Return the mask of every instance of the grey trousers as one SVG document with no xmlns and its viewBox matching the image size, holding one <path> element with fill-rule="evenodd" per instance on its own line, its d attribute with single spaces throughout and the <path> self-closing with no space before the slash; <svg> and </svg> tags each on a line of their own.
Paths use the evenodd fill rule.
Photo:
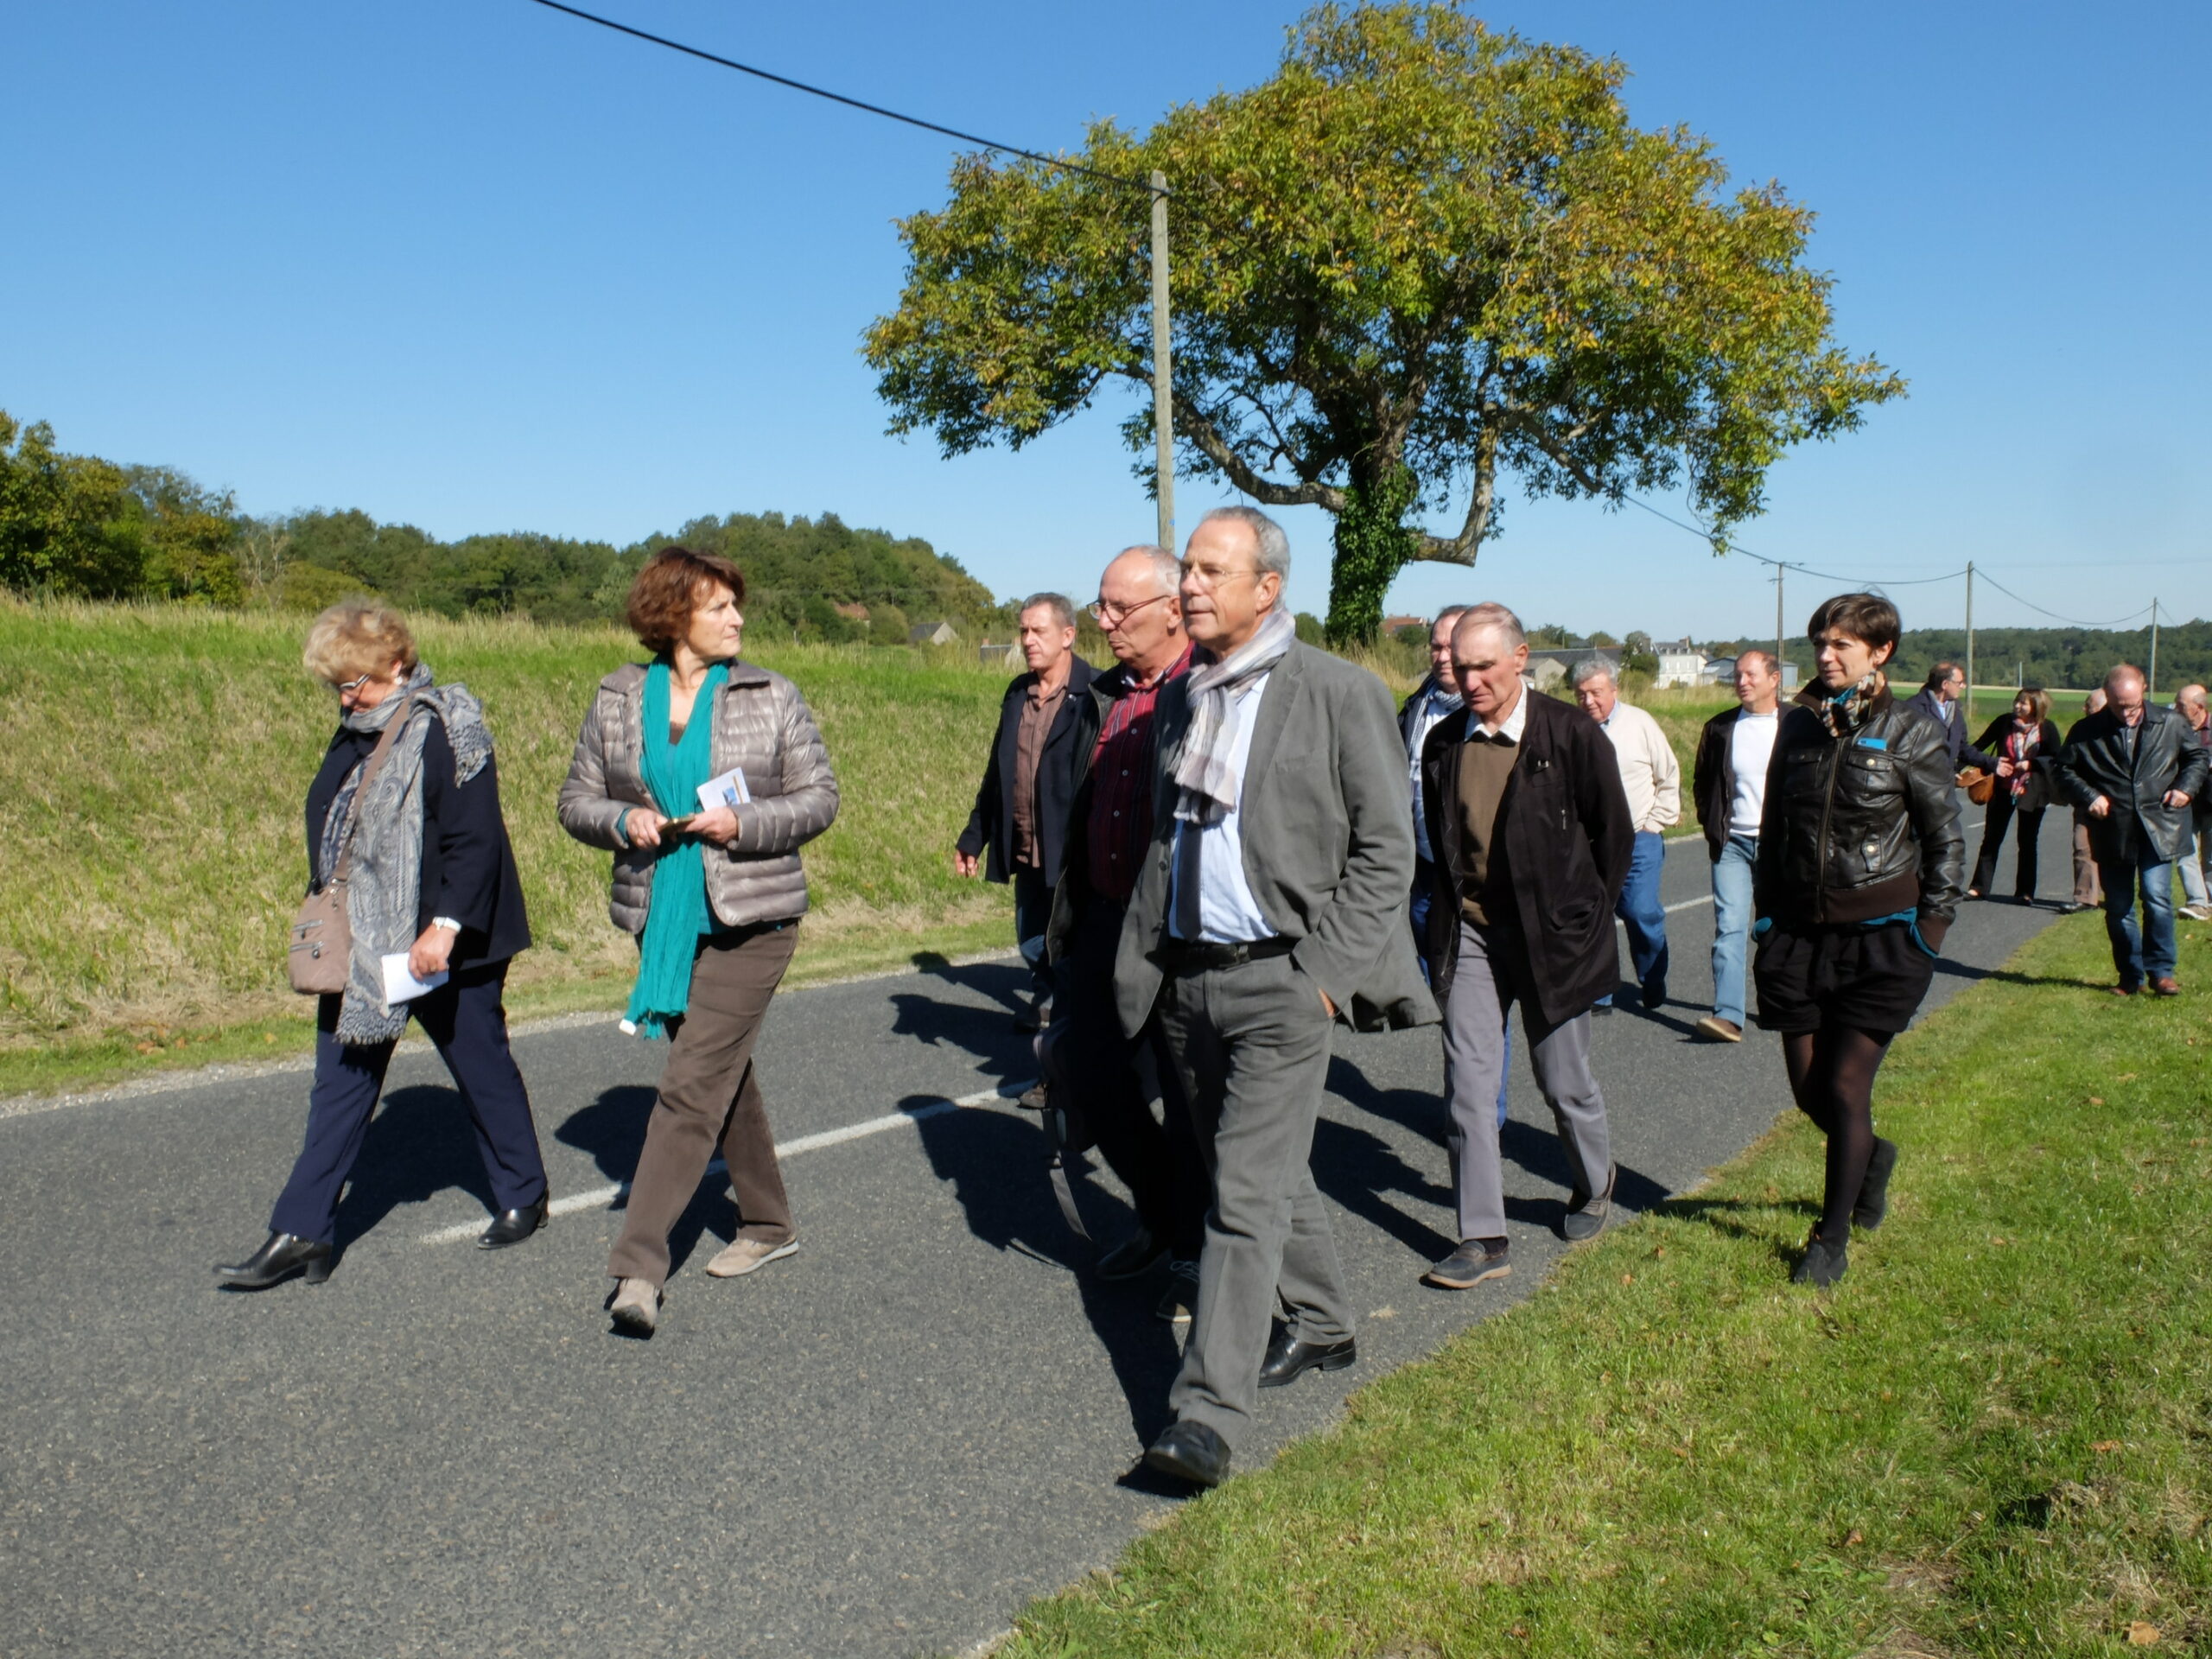
<svg viewBox="0 0 2212 1659">
<path fill-rule="evenodd" d="M 1315 984 L 1284 957 L 1167 978 L 1157 1007 L 1165 1046 L 1179 1072 L 1214 1191 L 1200 1256 L 1198 1294 L 1182 1368 L 1168 1399 L 1176 1418 L 1205 1423 L 1234 1449 L 1251 1426 L 1262 1363 L 1278 1300 L 1300 1339 L 1332 1343 L 1351 1335 L 1351 1310 L 1331 1227 L 1309 1164 L 1330 1055 L 1332 1025 Z"/>
<path fill-rule="evenodd" d="M 1450 1121 L 1447 1135 L 1460 1240 L 1500 1238 L 1506 1233 L 1497 1102 L 1505 1062 L 1507 1014 L 1516 999 L 1522 1004 L 1523 1027 L 1536 1084 L 1553 1113 L 1569 1166 L 1584 1193 L 1605 1192 L 1611 1163 L 1605 1102 L 1590 1065 L 1592 1019 L 1586 1012 L 1555 1027 L 1545 1024 L 1526 988 L 1525 956 L 1516 940 L 1498 930 L 1480 930 L 1461 918 L 1458 959 L 1444 1012 L 1446 1080 Z"/>
</svg>

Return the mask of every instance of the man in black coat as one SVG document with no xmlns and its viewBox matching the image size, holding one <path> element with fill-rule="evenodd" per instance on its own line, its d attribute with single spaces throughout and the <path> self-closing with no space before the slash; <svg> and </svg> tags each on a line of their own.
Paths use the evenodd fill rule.
<svg viewBox="0 0 2212 1659">
<path fill-rule="evenodd" d="M 2182 715 L 2149 703 L 2142 671 L 2125 663 L 2110 671 L 2105 683 L 2107 706 L 2072 727 L 2060 758 L 2058 778 L 2064 792 L 2087 814 L 2090 844 L 2102 884 L 2107 929 L 2118 976 L 2117 995 L 2133 995 L 2147 982 L 2157 995 L 2178 995 L 2171 864 L 2188 842 L 2190 804 L 2203 793 L 2212 765 Z M 2135 914 L 2139 884 L 2144 915 L 2139 931 Z"/>
<path fill-rule="evenodd" d="M 1966 693 L 1965 674 L 1957 664 L 1947 661 L 1936 664 L 1921 690 L 1910 700 L 1908 706 L 1923 713 L 1943 732 L 1951 767 L 1955 774 L 1965 766 L 1972 766 L 1993 773 L 1996 770 L 1996 758 L 1967 741 L 1966 715 L 1961 702 Z"/>
<path fill-rule="evenodd" d="M 1634 828 L 1614 749 L 1599 726 L 1566 704 L 1525 690 L 1526 634 L 1510 610 L 1494 604 L 1475 606 L 1459 619 L 1453 637 L 1453 666 L 1466 706 L 1433 731 L 1423 751 L 1424 801 L 1435 864 L 1427 949 L 1432 988 L 1443 1009 L 1452 1160 L 1460 1245 L 1427 1273 L 1428 1283 L 1459 1290 L 1510 1273 L 1495 1102 L 1503 1063 L 1505 1015 L 1518 1001 L 1535 1079 L 1554 1116 L 1575 1180 L 1561 1230 L 1571 1241 L 1595 1236 L 1608 1216 L 1615 1178 L 1603 1096 L 1591 1070 L 1591 1007 L 1613 989 L 1618 973 L 1612 912 L 1633 858 Z"/>
<path fill-rule="evenodd" d="M 969 822 L 955 845 L 955 865 L 960 874 L 1014 885 L 1017 944 L 1032 973 L 1035 1006 L 1020 1027 L 1032 1030 L 1046 1022 L 1052 992 L 1045 948 L 1053 888 L 1059 878 L 1081 760 L 1074 738 L 1079 712 L 1095 671 L 1072 651 L 1077 633 L 1073 607 L 1059 594 L 1039 594 L 1025 601 L 1020 612 L 1020 642 L 1028 669 L 1007 689 L 988 761 Z"/>
</svg>

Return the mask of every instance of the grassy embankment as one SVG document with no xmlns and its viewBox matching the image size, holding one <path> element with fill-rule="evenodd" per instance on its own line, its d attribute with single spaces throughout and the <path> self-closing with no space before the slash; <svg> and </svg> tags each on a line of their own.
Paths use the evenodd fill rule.
<svg viewBox="0 0 2212 1659">
<path fill-rule="evenodd" d="M 281 944 L 304 872 L 299 803 L 334 721 L 332 700 L 297 664 L 302 619 L 184 608 L 1 604 L 0 833 L 10 853 L 0 867 L 0 1096 L 98 1082 L 156 1068 L 296 1052 L 309 1040 L 304 1003 L 282 988 Z M 954 877 L 948 852 L 969 810 L 1006 674 L 969 653 L 761 645 L 757 659 L 798 681 L 820 719 L 843 786 L 838 823 L 806 854 L 815 898 L 792 983 L 1007 945 L 1006 893 Z M 633 641 L 613 630 L 429 621 L 422 625 L 425 659 L 483 696 L 499 746 L 503 796 L 538 944 L 517 961 L 509 998 L 517 1018 L 620 1005 L 634 957 L 605 918 L 606 859 L 560 832 L 552 808 L 582 713 L 600 676 L 637 654 Z M 1693 741 L 1699 717 L 1653 700 L 1679 744 Z M 1379 653 L 1367 660 L 1402 694 L 1408 664 Z"/>
<path fill-rule="evenodd" d="M 1699 1190 L 1573 1255 L 1540 1294 L 1354 1396 L 1347 1422 L 1193 1504 L 1131 1548 L 1120 1567 L 1032 1606 L 1001 1658 L 1122 1655 L 1446 1656 L 1773 1654 L 1802 1656 L 2098 1655 L 2139 1645 L 2202 1653 L 2212 1637 L 2212 1183 L 2204 1002 L 2114 1000 L 2101 926 L 2085 917 L 2058 925 L 1897 1046 L 1880 1084 L 1881 1126 L 1904 1147 L 1888 1224 L 1853 1245 L 1850 1277 L 1828 1295 L 1784 1282 L 1821 1185 L 1820 1140 L 1795 1116 Z M 2212 986 L 2212 928 L 2183 923 L 2183 979 Z"/>
</svg>

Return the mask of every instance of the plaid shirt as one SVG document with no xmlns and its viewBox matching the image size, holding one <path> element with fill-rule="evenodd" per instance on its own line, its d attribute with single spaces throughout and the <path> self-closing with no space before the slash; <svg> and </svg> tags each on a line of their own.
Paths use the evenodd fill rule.
<svg viewBox="0 0 2212 1659">
<path fill-rule="evenodd" d="M 1092 891 L 1125 906 L 1130 899 L 1152 828 L 1153 719 L 1159 693 L 1170 682 L 1188 672 L 1192 652 L 1187 643 L 1180 657 L 1147 687 L 1135 684 L 1126 667 L 1118 667 L 1104 680 L 1113 699 L 1104 718 L 1090 762 L 1090 804 L 1086 832 L 1088 877 Z"/>
</svg>

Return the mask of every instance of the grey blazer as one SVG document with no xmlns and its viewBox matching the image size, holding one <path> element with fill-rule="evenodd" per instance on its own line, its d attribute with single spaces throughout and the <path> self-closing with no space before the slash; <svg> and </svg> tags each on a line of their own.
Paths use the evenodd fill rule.
<svg viewBox="0 0 2212 1659">
<path fill-rule="evenodd" d="M 1375 675 L 1328 654 L 1295 642 L 1273 670 L 1260 706 L 1243 783 L 1240 817 L 1244 870 L 1253 898 L 1274 932 L 1298 941 L 1290 958 L 1338 1008 L 1338 1018 L 1364 1030 L 1436 1023 L 1440 1017 L 1421 974 L 1405 913 L 1414 868 L 1403 746 L 1389 694 Z M 1186 676 L 1163 691 L 1158 710 L 1153 840 L 1124 921 L 1116 969 L 1117 1012 L 1124 1031 L 1134 1037 L 1150 1017 L 1164 976 L 1153 955 L 1166 938 L 1178 765 L 1191 718 Z"/>
</svg>

